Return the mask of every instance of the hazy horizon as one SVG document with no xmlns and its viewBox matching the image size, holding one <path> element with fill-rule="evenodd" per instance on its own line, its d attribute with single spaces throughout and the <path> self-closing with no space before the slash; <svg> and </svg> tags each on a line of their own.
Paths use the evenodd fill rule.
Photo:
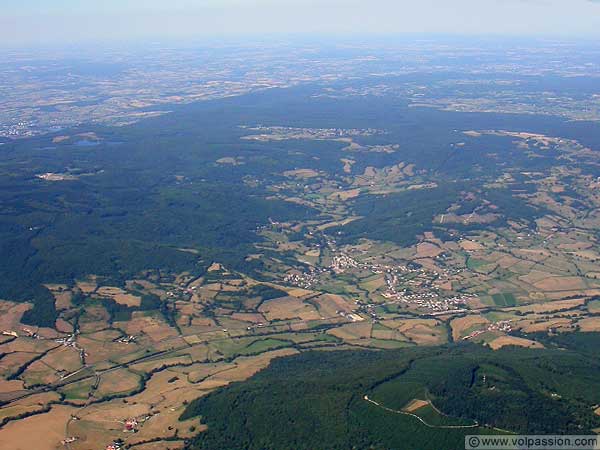
<svg viewBox="0 0 600 450">
<path fill-rule="evenodd" d="M 0 39 L 4 46 L 55 44 L 92 41 L 118 41 L 142 39 L 181 39 L 228 38 L 245 35 L 287 34 L 302 35 L 361 35 L 414 34 L 475 35 L 576 38 L 591 38 L 600 36 L 600 0 L 457 0 L 453 2 L 438 0 L 423 0 L 419 2 L 400 0 L 373 0 L 368 2 L 356 0 L 196 0 L 172 0 L 168 2 L 156 0 L 111 0 L 83 2 L 74 0 L 56 0 L 52 2 L 40 0 L 7 0 L 0 22 Z"/>
</svg>

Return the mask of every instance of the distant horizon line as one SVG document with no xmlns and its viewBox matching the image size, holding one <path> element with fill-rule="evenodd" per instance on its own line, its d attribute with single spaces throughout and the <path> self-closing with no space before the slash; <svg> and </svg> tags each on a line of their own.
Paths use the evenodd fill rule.
<svg viewBox="0 0 600 450">
<path fill-rule="evenodd" d="M 150 45 L 155 46 L 176 44 L 183 47 L 203 45 L 226 46 L 254 46 L 258 44 L 263 44 L 268 40 L 277 45 L 306 43 L 315 44 L 342 44 L 347 43 L 358 44 L 362 42 L 376 44 L 385 44 L 384 39 L 393 39 L 387 44 L 425 40 L 435 42 L 443 39 L 458 43 L 467 43 L 471 41 L 486 43 L 514 42 L 538 44 L 547 43 L 562 43 L 600 46 L 600 34 L 587 34 L 577 35 L 537 33 L 533 34 L 483 33 L 428 32 L 360 33 L 287 33 L 281 32 L 259 33 L 248 32 L 239 34 L 199 35 L 187 37 L 183 36 L 144 36 L 125 38 L 100 38 L 80 39 L 76 41 L 66 41 L 60 40 L 41 42 L 30 41 L 21 43 L 12 42 L 4 44 L 0 43 L 0 50 L 19 51 L 42 49 L 66 49 L 93 46 L 127 46 Z"/>
</svg>

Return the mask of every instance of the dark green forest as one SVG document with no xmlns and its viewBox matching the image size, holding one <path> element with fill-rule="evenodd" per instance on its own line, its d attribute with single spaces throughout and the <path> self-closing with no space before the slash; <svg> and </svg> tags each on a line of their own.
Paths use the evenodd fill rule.
<svg viewBox="0 0 600 450">
<path fill-rule="evenodd" d="M 279 450 L 360 449 L 453 450 L 464 445 L 464 435 L 498 433 L 493 427 L 519 434 L 585 434 L 600 426 L 600 418 L 593 413 L 593 406 L 600 402 L 600 360 L 597 349 L 593 355 L 587 349 L 600 347 L 600 333 L 570 335 L 546 339 L 551 348 L 536 350 L 511 347 L 495 351 L 473 344 L 464 344 L 441 347 L 378 351 L 309 352 L 276 360 L 267 368 L 245 382 L 237 383 L 190 403 L 181 419 L 199 416 L 209 428 L 189 443 L 189 449 L 268 449 Z M 436 424 L 473 424 L 475 420 L 480 427 L 458 429 L 428 428 L 413 417 L 392 413 L 364 400 L 365 395 L 390 409 L 400 409 L 414 398 L 429 399 L 444 415 L 437 415 Z M 583 343 L 584 351 L 575 350 Z"/>
<path fill-rule="evenodd" d="M 480 186 L 480 181 L 496 176 L 511 167 L 544 168 L 557 156 L 551 151 L 533 160 L 506 144 L 510 140 L 498 137 L 469 138 L 459 133 L 468 123 L 468 129 L 504 128 L 566 136 L 578 135 L 584 143 L 597 135 L 581 124 L 551 117 L 514 115 L 454 113 L 408 107 L 406 101 L 376 97 L 339 99 L 313 98 L 320 86 L 307 86 L 174 107 L 172 113 L 120 128 L 93 126 L 61 131 L 62 135 L 94 131 L 101 140 L 85 147 L 72 141 L 55 144 L 52 135 L 5 142 L 0 153 L 0 298 L 33 302 L 35 308 L 23 318 L 27 324 L 52 325 L 56 314 L 50 293 L 43 287 L 44 283 L 71 283 L 74 279 L 92 274 L 120 282 L 144 270 L 160 270 L 166 273 L 178 273 L 184 270 L 200 273 L 214 260 L 251 274 L 260 269 L 261 260 L 245 261 L 245 257 L 259 239 L 255 231 L 271 219 L 280 221 L 303 220 L 319 217 L 316 210 L 272 198 L 266 186 L 279 180 L 283 171 L 301 167 L 316 169 L 341 182 L 343 173 L 339 159 L 347 155 L 343 143 L 331 141 L 290 141 L 264 142 L 240 140 L 247 132 L 241 125 L 282 125 L 295 127 L 376 128 L 386 133 L 358 139 L 361 144 L 399 143 L 402 153 L 363 153 L 354 169 L 411 162 L 432 175 L 439 184 L 438 189 L 383 197 L 360 197 L 350 206 L 365 218 L 344 228 L 341 239 L 348 241 L 362 237 L 412 244 L 416 235 L 431 228 L 431 218 L 458 198 L 462 188 Z M 480 194 L 511 214 L 532 219 L 538 214 L 507 191 L 491 191 Z M 47 182 L 35 176 L 47 172 L 77 174 L 75 181 Z M 237 166 L 217 165 L 215 160 L 234 155 L 245 162 Z M 459 137 L 466 142 L 461 151 L 451 145 Z M 489 155 L 502 151 L 506 153 L 500 163 Z M 196 255 L 180 249 L 193 248 L 200 252 Z"/>
</svg>

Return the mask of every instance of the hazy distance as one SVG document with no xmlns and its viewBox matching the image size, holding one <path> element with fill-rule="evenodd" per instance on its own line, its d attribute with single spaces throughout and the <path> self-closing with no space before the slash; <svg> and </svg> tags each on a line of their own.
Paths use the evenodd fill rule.
<svg viewBox="0 0 600 450">
<path fill-rule="evenodd" d="M 104 40 L 121 40 L 155 38 L 192 38 L 290 33 L 295 34 L 369 34 L 436 33 L 465 35 L 474 34 L 592 38 L 600 34 L 600 2 L 596 0 L 373 0 L 91 0 L 4 0 L 0 19 L 0 45 L 12 46 Z"/>
</svg>

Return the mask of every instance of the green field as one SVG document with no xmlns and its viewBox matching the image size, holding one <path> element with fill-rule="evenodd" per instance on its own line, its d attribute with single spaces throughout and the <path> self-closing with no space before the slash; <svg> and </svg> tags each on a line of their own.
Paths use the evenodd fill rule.
<svg viewBox="0 0 600 450">
<path fill-rule="evenodd" d="M 239 339 L 227 339 L 211 342 L 210 346 L 222 354 L 226 358 L 231 358 L 242 355 L 252 355 L 279 348 L 292 346 L 293 342 L 269 338 L 264 339 L 254 338 L 241 338 Z"/>
<path fill-rule="evenodd" d="M 471 270 L 477 271 L 479 269 L 489 264 L 489 262 L 484 260 L 476 259 L 477 258 L 468 257 L 466 263 L 467 267 Z"/>
<path fill-rule="evenodd" d="M 512 293 L 501 293 L 497 294 L 492 294 L 492 298 L 496 306 L 503 307 L 511 307 L 517 305 L 517 301 L 515 297 Z"/>
</svg>

